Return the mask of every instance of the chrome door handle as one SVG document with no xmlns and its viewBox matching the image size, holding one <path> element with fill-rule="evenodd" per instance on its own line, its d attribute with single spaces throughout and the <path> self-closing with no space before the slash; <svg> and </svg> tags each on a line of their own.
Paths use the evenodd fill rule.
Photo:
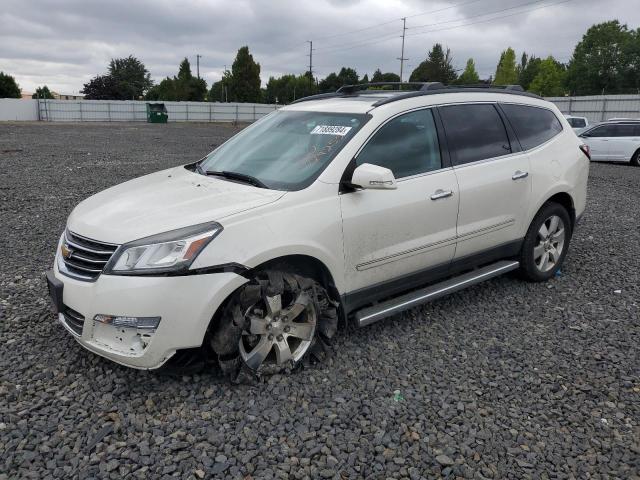
<svg viewBox="0 0 640 480">
<path fill-rule="evenodd" d="M 516 180 L 528 177 L 528 172 L 523 172 L 518 170 L 518 171 L 515 172 L 512 177 L 512 180 Z"/>
<path fill-rule="evenodd" d="M 450 191 L 445 191 L 441 189 L 438 189 L 430 196 L 431 200 L 436 200 L 444 198 L 451 197 L 453 194 L 453 192 L 449 190 Z"/>
</svg>

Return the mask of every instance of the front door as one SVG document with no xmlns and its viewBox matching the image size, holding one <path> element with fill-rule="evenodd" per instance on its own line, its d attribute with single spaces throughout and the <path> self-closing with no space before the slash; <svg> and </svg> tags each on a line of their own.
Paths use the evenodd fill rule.
<svg viewBox="0 0 640 480">
<path fill-rule="evenodd" d="M 425 269 L 437 266 L 447 268 L 455 253 L 456 227 L 459 194 L 454 171 L 442 160 L 433 113 L 429 108 L 403 114 L 393 118 L 380 128 L 357 155 L 356 164 L 370 163 L 391 169 L 397 180 L 397 190 L 359 190 L 341 194 L 347 291 L 353 293 L 374 286 L 380 286 L 379 292 L 395 280 L 396 286 L 405 277 Z"/>
<path fill-rule="evenodd" d="M 603 125 L 596 127 L 585 133 L 586 141 L 590 150 L 591 159 L 596 160 L 610 160 L 610 141 L 613 134 L 613 125 L 608 125 Z"/>
</svg>

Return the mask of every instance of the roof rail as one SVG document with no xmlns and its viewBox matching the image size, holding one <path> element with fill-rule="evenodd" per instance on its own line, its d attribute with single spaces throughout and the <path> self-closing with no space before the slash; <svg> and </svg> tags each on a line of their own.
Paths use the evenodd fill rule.
<svg viewBox="0 0 640 480">
<path fill-rule="evenodd" d="M 313 100 L 320 100 L 330 98 L 335 98 L 356 97 L 360 94 L 387 92 L 395 92 L 398 94 L 383 98 L 372 104 L 373 108 L 379 106 L 389 103 L 409 98 L 426 95 L 448 93 L 474 92 L 497 93 L 528 96 L 534 98 L 543 98 L 535 94 L 524 91 L 523 87 L 519 85 L 495 85 L 489 84 L 457 85 L 447 86 L 439 82 L 375 82 L 363 84 L 346 85 L 339 88 L 336 92 L 319 94 L 301 98 L 291 103 L 298 103 Z M 386 90 L 372 89 L 369 87 L 382 87 L 385 86 L 396 86 L 399 90 Z M 414 87 L 414 90 L 406 91 L 400 90 L 404 86 Z"/>
<path fill-rule="evenodd" d="M 372 87 L 382 87 L 389 86 L 398 87 L 397 90 L 402 90 L 402 87 L 406 86 L 413 87 L 420 87 L 413 90 L 419 91 L 434 90 L 432 89 L 447 88 L 440 82 L 372 82 L 361 84 L 345 85 L 339 88 L 335 93 L 340 93 L 351 94 L 356 93 L 360 90 L 366 90 Z"/>
</svg>

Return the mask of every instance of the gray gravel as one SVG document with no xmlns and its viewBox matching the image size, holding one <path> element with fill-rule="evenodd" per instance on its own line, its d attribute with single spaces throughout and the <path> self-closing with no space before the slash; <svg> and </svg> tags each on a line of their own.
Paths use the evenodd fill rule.
<svg viewBox="0 0 640 480">
<path fill-rule="evenodd" d="M 620 164 L 592 164 L 588 210 L 575 236 L 561 276 L 546 284 L 527 284 L 507 275 L 366 329 L 338 332 L 337 352 L 330 364 L 305 369 L 289 377 L 275 376 L 255 386 L 230 386 L 216 372 L 175 377 L 126 369 L 83 350 L 51 315 L 42 273 L 52 262 L 56 241 L 73 206 L 88 195 L 135 176 L 195 160 L 237 130 L 230 126 L 202 125 L 0 124 L 0 237 L 0 453 L 0 478 L 349 478 L 640 478 L 640 255 L 640 169 Z"/>
</svg>

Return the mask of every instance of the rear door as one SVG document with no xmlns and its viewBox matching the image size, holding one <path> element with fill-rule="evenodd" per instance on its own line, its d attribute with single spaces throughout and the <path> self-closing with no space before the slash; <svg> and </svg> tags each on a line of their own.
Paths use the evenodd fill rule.
<svg viewBox="0 0 640 480">
<path fill-rule="evenodd" d="M 609 159 L 617 161 L 629 161 L 636 150 L 640 145 L 640 125 L 630 124 L 617 124 L 611 125 L 612 129 L 612 133 L 609 142 Z"/>
<path fill-rule="evenodd" d="M 478 103 L 443 106 L 439 108 L 460 191 L 460 197 L 457 228 L 458 241 L 454 259 L 459 259 L 505 245 L 521 236 L 531 193 L 529 158 L 509 136 L 503 118 L 496 105 L 491 103 Z"/>
<path fill-rule="evenodd" d="M 359 190 L 341 193 L 341 200 L 347 288 L 354 298 L 363 298 L 364 290 L 376 285 L 379 294 L 400 278 L 406 284 L 407 276 L 434 267 L 448 268 L 455 251 L 456 223 L 459 196 L 455 174 L 440 150 L 436 121 L 431 109 L 421 109 L 396 116 L 377 130 L 357 155 L 355 161 L 357 165 L 367 163 L 389 168 L 397 179 L 397 190 Z"/>
</svg>

